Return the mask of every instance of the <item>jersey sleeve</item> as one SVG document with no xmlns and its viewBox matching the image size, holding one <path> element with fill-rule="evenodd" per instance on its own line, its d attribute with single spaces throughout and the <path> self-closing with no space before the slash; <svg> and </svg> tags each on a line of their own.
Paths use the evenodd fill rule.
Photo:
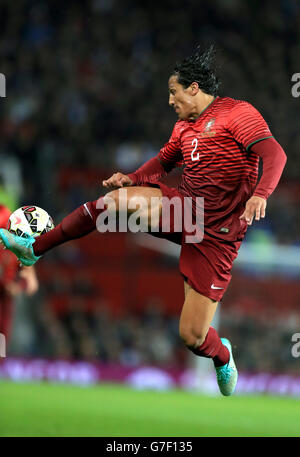
<svg viewBox="0 0 300 457">
<path fill-rule="evenodd" d="M 180 133 L 181 129 L 176 122 L 172 134 L 168 142 L 161 149 L 158 154 L 157 158 L 161 162 L 163 166 L 168 167 L 182 167 L 184 163 L 181 148 Z"/>
<path fill-rule="evenodd" d="M 260 113 L 248 102 L 240 102 L 231 111 L 228 117 L 227 125 L 227 129 L 232 135 L 234 139 L 240 143 L 247 149 L 253 144 L 261 140 L 268 138 L 272 138 L 273 136 L 266 122 Z"/>
<path fill-rule="evenodd" d="M 253 145 L 253 151 L 261 157 L 263 162 L 263 172 L 259 182 L 253 194 L 254 196 L 258 196 L 267 199 L 272 193 L 278 184 L 287 160 L 287 157 L 284 151 L 278 142 L 273 138 L 264 140 Z"/>
</svg>

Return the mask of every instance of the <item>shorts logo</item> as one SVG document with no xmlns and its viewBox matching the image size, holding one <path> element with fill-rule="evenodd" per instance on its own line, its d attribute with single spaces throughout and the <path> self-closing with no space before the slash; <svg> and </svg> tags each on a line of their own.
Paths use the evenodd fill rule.
<svg viewBox="0 0 300 457">
<path fill-rule="evenodd" d="M 223 287 L 219 287 L 214 285 L 213 283 L 211 286 L 211 289 L 225 289 Z"/>
</svg>

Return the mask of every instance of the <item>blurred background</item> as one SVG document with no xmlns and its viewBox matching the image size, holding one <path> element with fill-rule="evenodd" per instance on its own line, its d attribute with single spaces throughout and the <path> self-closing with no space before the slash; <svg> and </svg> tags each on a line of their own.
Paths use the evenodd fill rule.
<svg viewBox="0 0 300 457">
<path fill-rule="evenodd" d="M 164 0 L 158 4 L 145 0 L 108 0 L 64 1 L 2 0 L 0 6 L 0 72 L 6 76 L 6 96 L 0 102 L 0 202 L 13 210 L 24 204 L 35 204 L 47 210 L 56 223 L 79 205 L 104 193 L 101 182 L 115 171 L 131 172 L 156 154 L 169 137 L 176 117 L 168 105 L 167 81 L 176 61 L 190 54 L 196 45 L 214 43 L 217 48 L 217 66 L 222 85 L 220 95 L 250 101 L 262 114 L 289 158 L 279 186 L 269 200 L 266 219 L 249 228 L 246 240 L 233 270 L 233 279 L 220 307 L 219 333 L 232 340 L 240 373 L 299 377 L 299 359 L 292 356 L 292 335 L 300 330 L 300 211 L 300 139 L 299 118 L 300 98 L 292 96 L 292 75 L 300 72 L 300 5 L 297 0 L 265 1 L 217 0 L 213 2 Z M 168 242 L 151 244 L 149 235 L 93 233 L 87 237 L 65 245 L 49 253 L 37 264 L 38 292 L 31 297 L 21 294 L 14 298 L 14 322 L 5 362 L 39 359 L 73 361 L 119 367 L 128 373 L 143 366 L 152 367 L 160 373 L 190 373 L 196 359 L 183 346 L 178 336 L 178 321 L 183 299 L 183 284 L 177 268 L 178 251 Z M 168 177 L 168 183 L 176 185 L 181 176 L 178 171 Z"/>
</svg>

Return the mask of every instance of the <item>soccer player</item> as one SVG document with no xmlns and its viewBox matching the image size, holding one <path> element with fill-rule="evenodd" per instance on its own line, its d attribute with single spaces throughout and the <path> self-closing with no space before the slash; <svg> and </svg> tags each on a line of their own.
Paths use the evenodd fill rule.
<svg viewBox="0 0 300 457">
<path fill-rule="evenodd" d="M 11 335 L 13 316 L 14 298 L 20 294 L 25 293 L 29 296 L 33 295 L 38 290 L 38 281 L 36 275 L 34 266 L 28 267 L 20 268 L 18 260 L 10 251 L 1 251 L 0 254 L 0 333 L 4 335 L 7 343 L 9 340 Z M 6 227 L 11 212 L 5 205 L 0 205 L 0 227 Z"/>
<path fill-rule="evenodd" d="M 130 203 L 142 197 L 149 203 L 148 209 L 139 215 L 149 225 L 152 211 L 159 210 L 159 232 L 153 234 L 181 244 L 179 267 L 184 280 L 185 296 L 179 324 L 180 335 L 188 349 L 198 356 L 211 358 L 215 366 L 219 388 L 223 395 L 232 395 L 236 386 L 238 375 L 229 340 L 220 337 L 215 329 L 210 325 L 217 307 L 231 279 L 231 268 L 248 226 L 265 217 L 266 201 L 278 183 L 286 161 L 286 155 L 271 133 L 267 124 L 258 111 L 249 103 L 218 95 L 219 83 L 212 65 L 214 51 L 212 47 L 202 53 L 198 47 L 195 53 L 176 65 L 169 79 L 169 104 L 179 116 L 169 140 L 155 157 L 151 159 L 136 171 L 128 175 L 118 172 L 102 183 L 104 187 L 112 190 L 98 200 L 86 203 L 65 217 L 59 225 L 51 231 L 37 238 L 21 239 L 4 230 L 0 230 L 0 236 L 4 245 L 15 253 L 21 262 L 28 265 L 34 264 L 39 257 L 55 246 L 95 231 L 97 217 L 105 210 L 113 212 L 114 206 L 118 212 L 126 208 L 129 215 L 132 211 Z M 185 197 L 204 197 L 204 236 L 201 242 L 187 243 L 184 226 L 181 233 L 176 233 L 173 225 L 178 214 L 173 210 L 170 233 L 162 231 L 162 216 L 166 198 L 178 197 L 183 205 Z M 173 168 L 185 164 L 179 188 L 169 188 L 158 180 Z M 263 173 L 257 185 L 259 157 L 263 162 Z M 193 204 L 193 217 L 198 209 Z M 154 196 L 157 208 L 153 206 Z M 126 187 L 126 195 L 121 191 Z"/>
</svg>

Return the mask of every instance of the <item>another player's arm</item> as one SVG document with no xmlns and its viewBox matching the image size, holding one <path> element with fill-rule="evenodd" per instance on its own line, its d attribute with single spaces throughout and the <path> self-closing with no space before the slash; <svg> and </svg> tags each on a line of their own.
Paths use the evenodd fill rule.
<svg viewBox="0 0 300 457">
<path fill-rule="evenodd" d="M 16 296 L 24 292 L 28 295 L 31 296 L 37 292 L 39 285 L 34 266 L 28 267 L 22 267 L 19 273 L 19 277 L 12 281 L 8 281 L 5 287 L 7 292 L 12 296 Z"/>
<path fill-rule="evenodd" d="M 162 177 L 167 175 L 174 167 L 182 165 L 182 157 L 179 137 L 177 132 L 176 123 L 171 137 L 161 150 L 157 156 L 151 159 L 134 172 L 127 175 L 120 172 L 115 173 L 108 179 L 103 181 L 103 186 L 107 188 L 116 187 L 134 186 L 143 184 L 144 182 L 151 181 L 157 181 Z"/>
<path fill-rule="evenodd" d="M 25 293 L 30 296 L 31 296 L 36 293 L 39 287 L 39 284 L 34 266 L 30 266 L 26 267 L 22 267 L 21 271 L 20 272 L 20 276 L 26 283 L 25 289 Z"/>
</svg>

